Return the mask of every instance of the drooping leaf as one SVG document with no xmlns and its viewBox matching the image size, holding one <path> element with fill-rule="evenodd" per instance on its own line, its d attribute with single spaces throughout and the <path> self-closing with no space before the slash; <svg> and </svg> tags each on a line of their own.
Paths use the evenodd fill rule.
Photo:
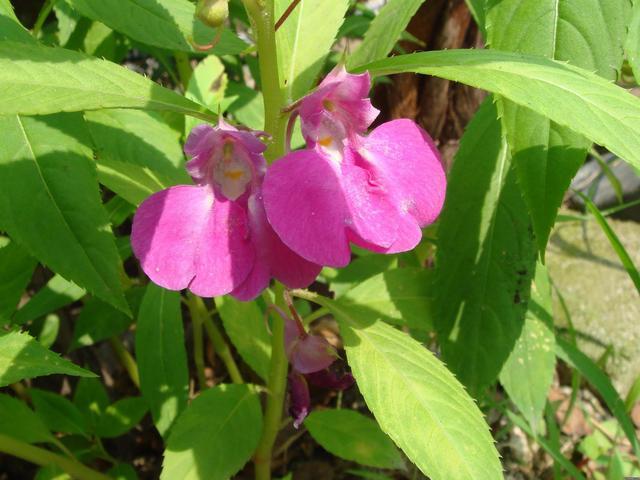
<svg viewBox="0 0 640 480">
<path fill-rule="evenodd" d="M 348 0 L 324 0 L 320 2 L 312 0 L 301 0 L 295 9 L 276 33 L 279 74 L 281 86 L 286 92 L 286 100 L 290 102 L 299 98 L 307 92 L 318 76 L 344 17 L 346 11 L 349 4 Z M 291 0 L 275 0 L 275 17 L 279 18 L 290 4 Z"/>
<path fill-rule="evenodd" d="M 425 0 L 389 0 L 380 10 L 368 29 L 360 46 L 348 57 L 347 66 L 353 68 L 386 57 L 392 50 L 406 28 L 411 19 Z"/>
<path fill-rule="evenodd" d="M 188 480 L 208 479 L 213 480 L 225 480 L 232 477 L 249 460 L 257 445 L 261 434 L 262 417 L 257 392 L 251 385 L 231 385 L 223 384 L 207 390 L 200 394 L 178 418 L 170 434 L 164 456 L 161 479 L 166 480 L 178 478 Z"/>
<path fill-rule="evenodd" d="M 188 395 L 188 370 L 183 327 L 180 306 L 180 293 L 168 291 L 150 283 L 141 304 L 138 317 L 135 344 L 135 348 L 140 377 L 140 386 L 142 394 L 148 403 L 154 423 L 161 435 L 166 436 L 176 418 L 187 405 Z"/>
<path fill-rule="evenodd" d="M 538 55 L 569 62 L 614 81 L 622 63 L 624 39 L 626 35 L 626 22 L 630 12 L 630 0 L 580 0 L 571 2 L 552 0 L 495 0 L 489 2 L 487 17 L 488 42 L 492 48 Z M 502 120 L 521 187 L 530 212 L 540 252 L 544 252 L 559 207 L 571 180 L 586 157 L 590 142 L 579 134 L 558 125 L 541 115 L 506 100 L 499 99 Z"/>
<path fill-rule="evenodd" d="M 163 87 L 142 76 L 114 63 L 69 50 L 10 42 L 1 42 L 0 47 L 0 96 L 3 100 L 0 104 L 0 115 L 40 115 L 53 113 L 110 108 L 130 108 L 169 111 L 198 117 L 209 121 L 216 117 L 203 107 L 170 90 Z"/>
<path fill-rule="evenodd" d="M 0 237 L 0 240 L 6 239 L 6 243 L 0 247 L 0 325 L 8 323 L 10 317 L 15 310 L 20 300 L 22 294 L 32 276 L 36 261 L 30 256 L 26 250 L 21 247 L 15 242 L 10 241 L 5 237 Z"/>
<path fill-rule="evenodd" d="M 314 439 L 326 450 L 332 454 L 350 461 L 377 468 L 404 469 L 404 463 L 398 451 L 393 443 L 380 429 L 375 421 L 353 410 L 341 409 L 336 410 L 329 409 L 313 411 L 305 420 L 304 424 Z"/>
<path fill-rule="evenodd" d="M 378 314 L 364 305 L 346 305 L 318 296 L 313 300 L 330 309 L 339 321 L 349 364 L 367 404 L 382 429 L 424 474 L 435 480 L 454 478 L 459 479 L 502 479 L 502 469 L 488 427 L 475 403 L 449 370 L 426 348 L 406 334 L 383 322 Z"/>
<path fill-rule="evenodd" d="M 486 50 L 443 50 L 403 55 L 385 59 L 360 67 L 356 71 L 368 70 L 374 75 L 385 75 L 404 72 L 413 72 L 433 75 L 464 83 L 496 93 L 516 103 L 548 117 L 561 126 L 565 126 L 605 147 L 635 167 L 640 169 L 640 100 L 628 92 L 597 75 L 577 67 L 536 56 Z"/>
<path fill-rule="evenodd" d="M 72 282 L 66 280 L 59 275 L 54 275 L 32 298 L 17 311 L 12 320 L 13 324 L 20 325 L 38 318 L 76 301 L 85 295 L 86 291 L 76 285 Z"/>
<path fill-rule="evenodd" d="M 500 374 L 500 381 L 505 388 L 510 398 L 527 420 L 533 432 L 538 432 L 538 426 L 542 420 L 548 393 L 552 383 L 555 370 L 555 337 L 553 331 L 553 323 L 551 293 L 548 275 L 545 267 L 539 263 L 536 267 L 535 280 L 532 286 L 532 290 L 524 325 L 520 335 Z"/>
<path fill-rule="evenodd" d="M 100 197 L 86 129 L 80 114 L 59 114 L 46 117 L 0 117 L 0 128 L 3 132 L 3 147 L 0 151 L 0 225 L 14 239 L 45 265 L 125 312 L 129 312 L 120 281 L 121 263 Z"/>
<path fill-rule="evenodd" d="M 166 49 L 190 52 L 194 50 L 192 43 L 201 45 L 210 44 L 217 32 L 195 19 L 195 5 L 187 0 L 102 0 L 98 2 L 89 0 L 68 0 L 71 5 L 86 17 L 99 21 L 139 42 Z M 246 49 L 248 45 L 229 30 L 225 28 L 219 41 L 211 52 L 217 55 L 235 55 Z"/>
<path fill-rule="evenodd" d="M 216 306 L 225 330 L 238 352 L 246 363 L 264 380 L 268 379 L 271 353 L 271 339 L 267 327 L 266 318 L 263 312 L 256 302 L 242 302 L 227 296 L 215 298 Z"/>
<path fill-rule="evenodd" d="M 147 402 L 141 397 L 129 397 L 118 400 L 104 409 L 95 428 L 95 433 L 102 438 L 112 438 L 120 436 L 126 433 L 139 423 L 147 412 L 148 408 Z"/>
<path fill-rule="evenodd" d="M 88 377 L 96 377 L 93 373 L 77 366 L 44 347 L 33 338 L 24 333 L 14 331 L 0 336 L 0 387 L 25 379 L 52 374 L 61 374 Z"/>
<path fill-rule="evenodd" d="M 447 195 L 438 230 L 437 266 L 434 282 L 434 316 L 444 359 L 449 367 L 474 395 L 496 380 L 523 327 L 524 320 L 536 255 L 526 208 L 515 179 L 515 173 L 510 167 L 510 160 L 494 104 L 488 98 L 467 128 L 448 179 Z"/>
<path fill-rule="evenodd" d="M 72 434 L 78 434 L 83 435 L 87 433 L 87 427 L 85 418 L 77 407 L 69 400 L 61 395 L 44 390 L 32 388 L 28 391 L 31 398 L 36 412 L 40 418 L 51 431 Z"/>
<path fill-rule="evenodd" d="M 47 442 L 52 441 L 53 437 L 41 419 L 28 407 L 24 403 L 17 399 L 4 394 L 0 394 L 0 433 L 28 443 Z"/>
</svg>

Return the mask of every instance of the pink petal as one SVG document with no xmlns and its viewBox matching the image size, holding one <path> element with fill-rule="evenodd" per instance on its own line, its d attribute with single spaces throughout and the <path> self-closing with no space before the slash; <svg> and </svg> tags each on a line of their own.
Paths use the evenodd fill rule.
<svg viewBox="0 0 640 480">
<path fill-rule="evenodd" d="M 363 139 L 363 144 L 359 151 L 369 161 L 395 203 L 400 206 L 403 213 L 410 214 L 416 221 L 422 227 L 434 222 L 441 210 L 444 202 L 446 187 L 446 179 L 438 151 L 428 134 L 413 121 L 405 119 L 401 119 L 385 123 L 371 132 L 369 136 Z"/>
<path fill-rule="evenodd" d="M 227 294 L 244 281 L 252 267 L 255 253 L 248 239 L 245 210 L 236 203 L 217 197 L 208 186 L 175 186 L 152 195 L 141 204 L 134 216 L 131 239 L 133 250 L 146 274 L 158 285 L 171 290 L 180 290 L 188 288 L 197 295 L 208 297 Z"/>
<path fill-rule="evenodd" d="M 289 412 L 294 420 L 293 424 L 296 429 L 300 426 L 308 414 L 311 406 L 311 399 L 307 383 L 303 375 L 294 371 L 291 371 L 288 376 L 289 406 Z"/>
<path fill-rule="evenodd" d="M 282 240 L 289 248 L 309 261 L 321 265 L 340 267 L 347 265 L 350 260 L 350 251 L 344 221 L 350 217 L 339 176 L 338 166 L 314 150 L 303 150 L 288 154 L 270 166 L 266 173 L 263 188 L 264 204 L 269 222 Z"/>
</svg>

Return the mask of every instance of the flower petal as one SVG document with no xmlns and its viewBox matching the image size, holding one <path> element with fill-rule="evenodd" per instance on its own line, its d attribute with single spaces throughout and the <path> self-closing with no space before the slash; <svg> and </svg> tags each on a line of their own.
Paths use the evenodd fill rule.
<svg viewBox="0 0 640 480">
<path fill-rule="evenodd" d="M 303 375 L 292 370 L 288 376 L 289 404 L 289 412 L 294 420 L 293 424 L 296 429 L 300 426 L 308 414 L 311 404 L 310 394 L 307 383 Z"/>
<path fill-rule="evenodd" d="M 310 334 L 306 334 L 292 343 L 287 350 L 287 354 L 292 367 L 299 372 L 305 374 L 316 372 L 327 368 L 337 359 L 337 353 L 324 337 Z"/>
<path fill-rule="evenodd" d="M 288 154 L 270 166 L 266 173 L 263 188 L 264 204 L 269 222 L 282 241 L 292 250 L 306 259 L 316 264 L 343 267 L 350 262 L 350 251 L 344 221 L 350 217 L 348 206 L 344 196 L 337 165 L 314 150 L 303 150 Z"/>
<path fill-rule="evenodd" d="M 217 197 L 208 186 L 177 186 L 156 193 L 142 203 L 134 216 L 131 239 L 133 250 L 146 274 L 158 285 L 171 290 L 189 289 L 197 295 L 208 297 L 226 294 L 243 282 L 252 268 L 255 252 L 247 237 L 246 211 L 236 203 Z"/>
</svg>

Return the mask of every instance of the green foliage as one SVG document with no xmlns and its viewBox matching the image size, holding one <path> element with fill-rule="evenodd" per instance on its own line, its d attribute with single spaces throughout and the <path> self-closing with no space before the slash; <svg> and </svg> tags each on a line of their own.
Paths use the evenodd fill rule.
<svg viewBox="0 0 640 480">
<path fill-rule="evenodd" d="M 393 443 L 380 429 L 375 421 L 352 410 L 340 409 L 338 410 L 320 410 L 312 412 L 305 420 L 304 424 L 314 439 L 325 449 L 336 456 L 365 465 L 378 468 L 403 469 L 404 463 L 398 451 Z"/>
<path fill-rule="evenodd" d="M 4 133 L 4 145 L 0 153 L 0 225 L 21 245 L 44 264 L 122 310 L 128 312 L 119 278 L 120 261 L 104 209 L 101 204 L 89 142 L 81 117 L 76 114 L 60 114 L 46 117 L 0 117 L 0 127 Z"/>
<path fill-rule="evenodd" d="M 424 2 L 424 0 L 389 0 L 381 9 L 369 27 L 360 46 L 348 57 L 347 64 L 348 68 L 354 68 L 385 57 L 391 52 L 413 16 L 418 9 Z"/>
<path fill-rule="evenodd" d="M 31 398 L 36 412 L 39 417 L 51 431 L 64 433 L 85 435 L 87 432 L 87 427 L 86 420 L 81 411 L 68 399 L 58 394 L 43 390 L 33 388 L 28 391 Z"/>
<path fill-rule="evenodd" d="M 565 126 L 612 151 L 635 167 L 640 169 L 640 100 L 623 89 L 592 73 L 577 67 L 536 56 L 485 50 L 446 50 L 403 55 L 374 62 L 358 68 L 357 71 L 369 70 L 373 75 L 386 75 L 403 72 L 413 72 L 432 75 L 464 83 L 496 93 L 516 103 L 548 117 L 561 126 Z"/>
<path fill-rule="evenodd" d="M 21 325 L 38 318 L 64 306 L 74 302 L 81 298 L 86 294 L 85 290 L 79 287 L 72 282 L 66 280 L 59 275 L 54 275 L 33 297 L 17 311 L 13 318 L 13 324 Z"/>
<path fill-rule="evenodd" d="M 359 388 L 380 426 L 424 474 L 435 480 L 452 478 L 477 480 L 503 478 L 499 460 L 486 424 L 479 409 L 450 371 L 429 351 L 412 338 L 380 320 L 380 316 L 365 306 L 346 305 L 322 300 L 339 320 L 349 362 Z"/>
<path fill-rule="evenodd" d="M 224 71 L 224 66 L 219 58 L 213 55 L 209 55 L 194 68 L 193 73 L 190 79 L 185 93 L 185 97 L 204 106 L 213 112 L 217 112 L 220 108 L 225 95 L 225 91 L 227 83 L 227 77 Z M 195 125 L 203 122 L 188 116 L 185 120 L 185 134 L 188 134 Z"/>
<path fill-rule="evenodd" d="M 286 99 L 290 102 L 296 100 L 305 94 L 315 81 L 322 67 L 340 26 L 349 3 L 347 0 L 325 0 L 318 2 L 311 0 L 301 0 L 298 5 L 282 26 L 276 33 L 278 56 L 279 75 L 281 87 L 286 93 Z M 275 0 L 275 12 L 277 19 L 290 4 L 291 0 Z"/>
<path fill-rule="evenodd" d="M 51 442 L 54 438 L 38 415 L 19 400 L 4 394 L 0 394 L 0 433 L 28 443 L 47 442 Z"/>
<path fill-rule="evenodd" d="M 636 79 L 640 79 L 640 2 L 634 0 L 631 15 L 631 20 L 629 24 L 627 37 L 625 45 L 625 52 Z"/>
<path fill-rule="evenodd" d="M 149 283 L 140 308 L 137 324 L 135 347 L 140 377 L 140 389 L 149 406 L 154 423 L 161 435 L 166 436 L 176 418 L 186 406 L 188 397 L 188 370 L 180 304 L 180 295 L 176 292 L 171 292 Z"/>
<path fill-rule="evenodd" d="M 340 269 L 325 267 L 320 274 L 328 281 L 331 290 L 337 299 L 356 285 L 375 275 L 397 267 L 398 263 L 397 257 L 392 255 L 366 255 L 354 259 L 349 265 L 344 268 Z"/>
<path fill-rule="evenodd" d="M 496 380 L 523 327 L 530 286 L 535 260 L 535 250 L 526 208 L 510 165 L 511 161 L 502 134 L 495 106 L 489 98 L 482 106 L 468 127 L 449 176 L 447 198 L 439 226 L 439 246 L 437 253 L 437 267 L 434 281 L 435 297 L 435 325 L 438 332 L 444 360 L 461 381 L 475 396 Z"/>
<path fill-rule="evenodd" d="M 267 329 L 267 318 L 256 302 L 241 302 L 230 297 L 217 297 L 216 306 L 226 332 L 244 361 L 265 381 L 268 377 L 271 352 L 271 337 Z"/>
<path fill-rule="evenodd" d="M 6 237 L 0 237 L 0 241 L 3 241 L 4 245 L 0 244 L 0 325 L 8 323 L 10 317 L 16 309 L 21 296 L 29 281 L 37 262 L 30 256 L 26 250 L 21 247 L 15 242 L 8 241 Z"/>
<path fill-rule="evenodd" d="M 70 350 L 91 345 L 123 332 L 131 325 L 132 319 L 104 302 L 96 298 L 91 298 L 86 301 L 82 310 L 76 321 L 72 341 L 70 346 Z M 139 290 L 129 290 L 127 297 L 131 296 L 130 292 L 138 292 Z"/>
<path fill-rule="evenodd" d="M 616 79 L 616 72 L 622 64 L 623 45 L 630 6 L 629 0 L 559 2 L 555 0 L 505 0 L 491 2 L 487 14 L 488 43 L 495 49 L 538 55 L 569 62 L 611 80 Z M 499 101 L 499 108 L 521 187 L 531 215 L 539 249 L 543 253 L 559 207 L 571 180 L 586 157 L 590 142 L 566 127 L 561 127 L 543 116 L 508 101 Z M 590 11 L 591 15 L 584 15 L 584 11 Z"/>
<path fill-rule="evenodd" d="M 100 421 L 101 416 L 110 403 L 108 395 L 100 380 L 95 378 L 81 378 L 77 383 L 73 398 L 74 405 L 81 411 L 88 429 L 91 433 L 95 433 L 96 427 Z"/>
<path fill-rule="evenodd" d="M 7 42 L 1 42 L 0 47 L 0 96 L 4 100 L 0 105 L 0 115 L 40 115 L 53 113 L 110 108 L 133 108 L 169 111 L 198 117 L 209 121 L 215 116 L 206 109 L 174 92 L 164 88 L 148 79 L 114 63 L 69 50 Z"/>
<path fill-rule="evenodd" d="M 533 432 L 537 432 L 542 419 L 548 393 L 552 383 L 555 370 L 555 337 L 553 331 L 553 318 L 550 283 L 546 269 L 542 264 L 538 264 L 524 325 L 514 347 L 500 373 L 500 381 L 506 390 L 510 398 L 526 418 Z"/>
<path fill-rule="evenodd" d="M 230 478 L 249 460 L 259 441 L 261 430 L 261 411 L 256 389 L 250 385 L 219 385 L 200 394 L 178 418 L 170 434 L 165 451 L 161 479 L 177 479 L 194 480 L 198 479 L 223 480 Z"/>
<path fill-rule="evenodd" d="M 139 423 L 142 418 L 148 411 L 148 406 L 145 400 L 141 397 L 129 397 L 121 399 L 106 407 L 101 414 L 95 428 L 95 433 L 102 438 L 108 438 L 117 437 L 126 433 Z"/>
<path fill-rule="evenodd" d="M 23 379 L 53 374 L 62 374 L 89 377 L 95 377 L 93 373 L 77 366 L 47 349 L 27 334 L 15 331 L 0 336 L 0 386 L 5 386 Z"/>
</svg>

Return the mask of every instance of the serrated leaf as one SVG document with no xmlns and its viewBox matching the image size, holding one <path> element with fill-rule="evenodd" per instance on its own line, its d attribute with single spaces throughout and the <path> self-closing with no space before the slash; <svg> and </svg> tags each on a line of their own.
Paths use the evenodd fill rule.
<svg viewBox="0 0 640 480">
<path fill-rule="evenodd" d="M 243 302 L 236 300 L 229 296 L 215 298 L 216 306 L 225 330 L 238 352 L 246 363 L 264 380 L 268 379 L 270 365 L 271 349 L 271 338 L 267 328 L 265 314 L 256 302 Z"/>
<path fill-rule="evenodd" d="M 448 178 L 447 195 L 438 230 L 437 266 L 434 281 L 434 316 L 444 361 L 473 395 L 477 395 L 487 386 L 496 380 L 520 333 L 523 325 L 536 256 L 536 252 L 526 208 L 517 184 L 494 104 L 487 99 L 467 128 Z"/>
<path fill-rule="evenodd" d="M 121 264 L 105 210 L 102 205 L 86 129 L 80 114 L 59 114 L 45 117 L 0 117 L 0 128 L 3 132 L 3 147 L 0 153 L 0 224 L 12 237 L 45 265 L 125 312 L 129 312 L 120 281 Z"/>
<path fill-rule="evenodd" d="M 347 67 L 352 68 L 386 57 L 392 50 L 406 28 L 409 22 L 425 0 L 389 0 L 382 7 L 368 29 L 360 46 L 347 58 Z"/>
<path fill-rule="evenodd" d="M 143 396 L 149 405 L 152 417 L 158 431 L 165 437 L 177 417 L 187 404 L 188 396 L 188 382 L 189 378 L 184 336 L 180 306 L 180 293 L 168 291 L 150 283 L 141 304 L 138 317 L 135 344 L 135 349 L 140 378 L 140 388 Z"/>
<path fill-rule="evenodd" d="M 320 301 L 331 310 L 339 321 L 349 364 L 367 404 L 381 427 L 425 475 L 435 480 L 455 478 L 461 480 L 502 479 L 502 469 L 488 427 L 475 403 L 449 370 L 426 348 L 406 334 L 383 322 L 377 314 L 365 306 L 343 305 L 327 300 Z"/>
<path fill-rule="evenodd" d="M 380 318 L 392 324 L 407 326 L 429 331 L 432 327 L 431 302 L 431 289 L 432 274 L 429 270 L 414 268 L 400 268 L 378 274 L 366 280 L 343 294 L 337 301 L 340 305 L 364 305 Z"/>
<path fill-rule="evenodd" d="M 16 312 L 12 320 L 13 324 L 20 325 L 38 318 L 76 301 L 85 295 L 86 291 L 72 282 L 66 280 L 59 275 L 54 275 L 33 297 Z"/>
<path fill-rule="evenodd" d="M 202 392 L 180 416 L 176 422 L 169 437 L 164 455 L 161 479 L 166 480 L 180 479 L 189 480 L 197 480 L 205 478 L 211 480 L 225 480 L 232 477 L 251 457 L 260 439 L 262 420 L 260 404 L 256 390 L 250 385 L 227 385 L 223 384 Z"/>
<path fill-rule="evenodd" d="M 21 247 L 15 242 L 7 241 L 6 245 L 0 246 L 0 325 L 8 322 L 10 317 L 15 310 L 19 302 L 23 292 L 30 280 L 37 262 L 30 256 L 26 250 Z"/>
<path fill-rule="evenodd" d="M 505 0 L 489 2 L 487 17 L 488 43 L 497 50 L 511 50 L 570 62 L 575 65 L 597 73 L 607 79 L 614 80 L 623 60 L 623 44 L 626 33 L 626 21 L 630 12 L 630 0 L 582 0 L 574 1 L 544 0 Z M 521 187 L 531 215 L 539 249 L 544 251 L 560 205 L 571 180 L 585 159 L 590 142 L 580 135 L 560 126 L 540 115 L 506 100 L 499 99 L 502 120 Z M 591 15 L 583 15 L 588 10 Z"/>
<path fill-rule="evenodd" d="M 105 408 L 101 414 L 95 428 L 95 434 L 102 438 L 112 438 L 120 436 L 126 433 L 138 424 L 142 419 L 149 409 L 146 401 L 141 397 L 128 397 L 119 400 Z"/>
<path fill-rule="evenodd" d="M 11 42 L 1 42 L 0 47 L 0 99 L 0 115 L 40 115 L 53 113 L 112 108 L 131 108 L 168 111 L 194 116 L 207 120 L 213 120 L 216 116 L 199 105 L 170 90 L 165 88 L 138 74 L 114 63 L 70 50 Z"/>
<path fill-rule="evenodd" d="M 381 430 L 375 421 L 355 411 L 343 409 L 335 410 L 315 410 L 305 419 L 304 424 L 312 436 L 324 449 L 337 456 L 360 464 L 378 468 L 399 469 L 404 469 L 404 463 L 401 456 L 392 441 Z"/>
<path fill-rule="evenodd" d="M 84 417 L 78 408 L 69 400 L 61 395 L 47 391 L 33 388 L 28 391 L 31 398 L 36 412 L 43 422 L 51 431 L 72 434 L 78 434 L 83 435 L 87 433 L 87 425 Z"/>
<path fill-rule="evenodd" d="M 52 374 L 61 374 L 95 378 L 95 374 L 76 365 L 45 348 L 33 338 L 24 333 L 15 331 L 0 336 L 0 387 L 25 379 Z"/>
<path fill-rule="evenodd" d="M 52 435 L 39 417 L 29 408 L 22 402 L 17 399 L 0 393 L 0 433 L 28 443 L 46 442 L 50 442 L 54 439 Z"/>
<path fill-rule="evenodd" d="M 542 420 L 548 393 L 552 383 L 555 370 L 555 338 L 553 330 L 553 319 L 551 293 L 551 289 L 546 268 L 540 262 L 536 267 L 535 280 L 533 284 L 524 325 L 520 335 L 500 374 L 500 381 L 511 399 L 526 419 L 534 433 L 538 432 L 538 427 Z"/>
<path fill-rule="evenodd" d="M 286 100 L 290 102 L 299 98 L 307 92 L 316 79 L 330 50 L 349 4 L 348 0 L 324 0 L 320 2 L 312 0 L 301 0 L 295 9 L 276 33 L 276 41 L 278 57 L 279 76 L 281 87 L 285 91 Z M 275 17 L 279 18 L 292 1 L 289 0 L 275 0 Z"/>
<path fill-rule="evenodd" d="M 590 72 L 574 66 L 536 56 L 486 50 L 445 50 L 402 55 L 374 62 L 357 69 L 357 71 L 369 70 L 373 75 L 386 75 L 404 72 L 413 72 L 433 75 L 467 84 L 499 94 L 516 103 L 548 117 L 561 126 L 565 126 L 599 144 L 604 146 L 636 168 L 640 168 L 640 100 L 625 90 Z"/>
<path fill-rule="evenodd" d="M 86 17 L 99 21 L 139 42 L 170 50 L 193 52 L 192 41 L 200 45 L 209 44 L 216 35 L 216 31 L 206 26 L 195 18 L 195 5 L 187 0 L 69 0 L 70 4 Z M 245 50 L 248 45 L 229 30 L 225 28 L 219 41 L 210 52 L 219 55 L 235 55 Z"/>
</svg>

